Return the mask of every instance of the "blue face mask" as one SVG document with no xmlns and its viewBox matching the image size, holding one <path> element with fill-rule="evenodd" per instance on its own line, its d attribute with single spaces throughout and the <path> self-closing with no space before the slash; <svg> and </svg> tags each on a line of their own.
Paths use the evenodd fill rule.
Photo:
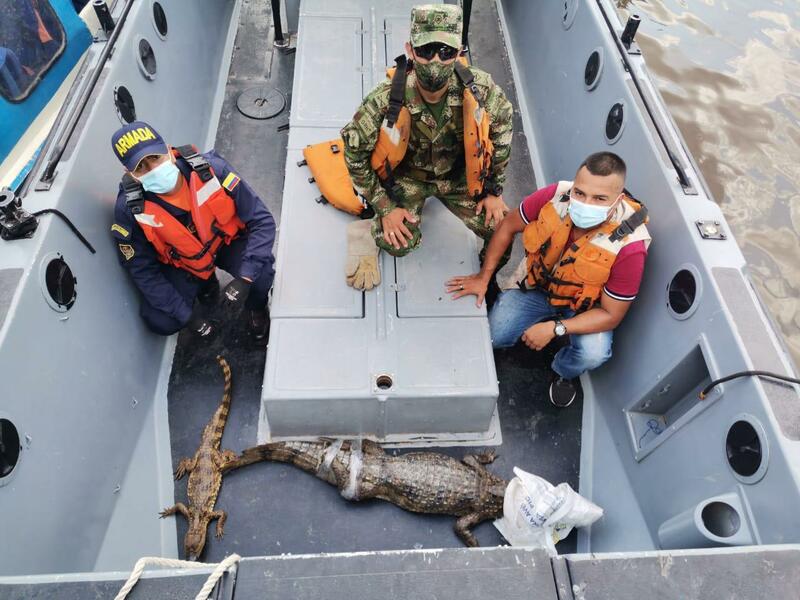
<svg viewBox="0 0 800 600">
<path fill-rule="evenodd" d="M 588 204 L 577 200 L 574 197 L 570 196 L 568 211 L 574 225 L 582 229 L 590 229 L 599 225 L 607 219 L 613 206 L 600 206 Z"/>
<path fill-rule="evenodd" d="M 157 194 L 169 193 L 175 188 L 180 172 L 176 166 L 171 161 L 167 161 L 138 178 L 145 190 Z"/>
</svg>

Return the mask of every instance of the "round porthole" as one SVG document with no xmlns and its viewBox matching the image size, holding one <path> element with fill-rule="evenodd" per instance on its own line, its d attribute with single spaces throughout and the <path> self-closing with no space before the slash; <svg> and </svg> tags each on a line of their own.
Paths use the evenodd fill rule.
<svg viewBox="0 0 800 600">
<path fill-rule="evenodd" d="M 579 0 L 563 0 L 562 23 L 563 28 L 567 30 L 571 27 L 575 19 L 579 5 Z"/>
<path fill-rule="evenodd" d="M 157 68 L 156 58 L 152 47 L 148 41 L 144 38 L 139 36 L 135 41 L 137 64 L 141 73 L 146 79 L 151 80 L 155 79 Z"/>
<path fill-rule="evenodd" d="M 621 138 L 625 123 L 625 116 L 624 103 L 620 100 L 613 105 L 609 111 L 605 126 L 605 135 L 606 141 L 610 144 L 614 144 Z"/>
<path fill-rule="evenodd" d="M 49 306 L 58 312 L 65 312 L 72 308 L 76 300 L 77 294 L 77 281 L 71 269 L 60 253 L 51 253 L 44 257 L 41 264 L 40 273 L 43 295 Z"/>
<path fill-rule="evenodd" d="M 123 86 L 120 86 L 114 89 L 114 102 L 117 114 L 121 122 L 124 124 L 130 123 L 136 120 L 136 113 L 134 100 L 127 88 Z"/>
<path fill-rule="evenodd" d="M 5 418 L 0 418 L 0 486 L 4 483 L 4 479 L 10 476 L 12 472 L 18 463 L 21 449 L 19 433 L 14 424 L 9 420 Z"/>
<path fill-rule="evenodd" d="M 670 314 L 675 318 L 681 320 L 687 319 L 694 313 L 697 308 L 702 289 L 699 273 L 694 265 L 687 264 L 681 266 L 670 281 L 667 290 L 667 303 Z"/>
<path fill-rule="evenodd" d="M 161 39 L 166 39 L 168 32 L 168 23 L 166 14 L 160 2 L 154 1 L 152 7 L 152 15 L 154 28 Z"/>
<path fill-rule="evenodd" d="M 767 471 L 768 448 L 765 439 L 763 428 L 759 422 L 750 415 L 743 414 L 737 416 L 733 424 L 729 427 L 725 442 L 725 450 L 727 462 L 737 478 L 744 483 L 752 484 L 760 480 Z"/>
<path fill-rule="evenodd" d="M 603 68 L 603 48 L 596 48 L 591 54 L 586 64 L 584 72 L 584 83 L 587 91 L 592 91 L 599 83 Z"/>
</svg>

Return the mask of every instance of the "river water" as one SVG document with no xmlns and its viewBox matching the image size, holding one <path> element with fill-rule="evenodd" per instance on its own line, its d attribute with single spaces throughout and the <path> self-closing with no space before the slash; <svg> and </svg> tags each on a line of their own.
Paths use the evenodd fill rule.
<svg viewBox="0 0 800 600">
<path fill-rule="evenodd" d="M 781 331 L 797 366 L 800 360 L 800 0 L 616 0 L 623 22 L 631 12 L 643 18 L 637 38 L 657 85 L 728 222 L 748 262 L 752 278 Z"/>
</svg>

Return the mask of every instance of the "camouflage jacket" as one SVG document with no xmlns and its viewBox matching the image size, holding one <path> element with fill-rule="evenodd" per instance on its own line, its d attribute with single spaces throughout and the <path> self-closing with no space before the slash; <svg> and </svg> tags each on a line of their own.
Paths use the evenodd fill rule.
<svg viewBox="0 0 800 600">
<path fill-rule="evenodd" d="M 411 113 L 412 125 L 408 149 L 403 160 L 395 171 L 399 176 L 408 173 L 413 177 L 428 180 L 458 178 L 464 178 L 463 115 L 463 87 L 455 73 L 451 76 L 439 125 L 416 88 L 416 77 L 413 71 L 408 75 L 405 94 L 405 105 Z M 380 216 L 387 214 L 397 206 L 388 196 L 370 165 L 370 160 L 389 101 L 390 83 L 387 79 L 370 92 L 365 98 L 352 119 L 341 131 L 345 144 L 345 159 L 354 185 Z M 490 118 L 490 135 L 494 148 L 490 180 L 501 186 L 505 179 L 505 169 L 510 158 L 513 108 L 500 87 L 495 84 L 489 74 L 477 68 L 470 67 Z"/>
</svg>

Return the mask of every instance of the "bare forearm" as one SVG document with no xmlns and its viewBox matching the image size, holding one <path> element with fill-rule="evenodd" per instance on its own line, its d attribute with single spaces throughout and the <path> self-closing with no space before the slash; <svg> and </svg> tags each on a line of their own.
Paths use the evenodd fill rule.
<svg viewBox="0 0 800 600">
<path fill-rule="evenodd" d="M 598 333 L 613 330 L 618 326 L 620 319 L 610 313 L 601 307 L 596 307 L 568 319 L 562 321 L 570 334 L 587 334 Z"/>
<path fill-rule="evenodd" d="M 503 221 L 491 239 L 488 246 L 482 267 L 479 275 L 488 282 L 496 270 L 502 257 L 512 242 L 516 232 L 510 227 L 506 226 L 506 221 Z"/>
</svg>

